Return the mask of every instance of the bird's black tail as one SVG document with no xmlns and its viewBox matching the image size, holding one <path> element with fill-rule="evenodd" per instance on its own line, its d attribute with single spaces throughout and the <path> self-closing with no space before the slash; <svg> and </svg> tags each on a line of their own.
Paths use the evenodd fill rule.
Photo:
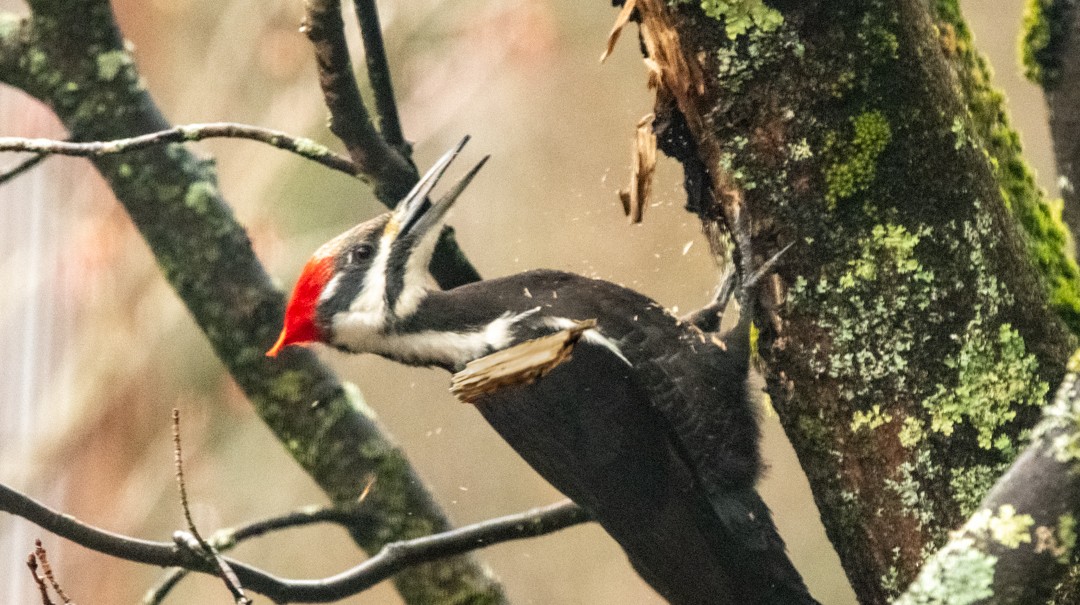
<svg viewBox="0 0 1080 605">
<path fill-rule="evenodd" d="M 730 570 L 744 603 L 763 605 L 820 605 L 810 594 L 801 577 L 788 557 L 785 545 L 774 524 L 769 509 L 756 491 L 750 487 L 725 492 L 709 496 L 710 503 L 723 529 L 722 543 L 716 545 L 730 564 Z"/>
</svg>

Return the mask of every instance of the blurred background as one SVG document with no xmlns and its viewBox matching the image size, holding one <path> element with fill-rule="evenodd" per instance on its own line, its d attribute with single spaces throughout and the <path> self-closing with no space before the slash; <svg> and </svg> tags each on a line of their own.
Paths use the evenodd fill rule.
<svg viewBox="0 0 1080 605">
<path fill-rule="evenodd" d="M 285 453 L 232 384 L 108 189 L 86 161 L 54 157 L 0 188 L 0 406 L 0 480 L 97 526 L 149 539 L 166 540 L 183 522 L 173 479 L 170 409 L 181 408 L 189 496 L 202 533 L 327 500 Z M 474 136 L 466 157 L 494 156 L 451 215 L 461 245 L 485 276 L 499 276 L 541 266 L 573 271 L 629 285 L 684 313 L 707 302 L 719 275 L 694 217 L 682 210 L 681 170 L 665 157 L 643 225 L 627 225 L 615 192 L 627 182 L 634 126 L 652 107 L 633 30 L 604 66 L 597 62 L 615 13 L 606 2 L 499 0 L 386 0 L 379 3 L 405 130 L 422 169 L 466 132 Z M 297 30 L 303 10 L 300 0 L 114 0 L 114 5 L 148 88 L 173 124 L 236 121 L 277 128 L 332 144 L 307 39 Z M 353 357 L 322 349 L 321 356 L 361 389 L 456 523 L 469 523 L 562 499 L 495 436 L 474 410 L 451 398 L 443 371 L 403 368 L 374 357 Z M 382 210 L 362 183 L 250 141 L 200 142 L 201 153 L 217 158 L 222 191 L 248 229 L 263 262 L 284 288 L 289 288 L 306 258 L 322 241 Z M 617 547 L 596 527 L 586 526 L 480 551 L 516 604 L 646 604 L 662 602 L 632 571 Z M 0 516 L 0 603 L 30 603 L 39 599 L 24 563 L 36 537 L 42 537 L 63 587 L 80 604 L 137 602 L 159 570 L 117 561 L 69 544 L 9 516 Z M 766 458 L 771 466 L 760 487 L 814 596 L 828 605 L 855 601 L 822 529 L 808 487 L 775 418 L 766 414 Z M 1041 92 L 1018 76 L 1015 44 L 1023 0 L 968 0 L 962 3 L 981 49 L 989 55 L 1041 183 L 1050 189 L 1055 181 Z M 242 546 L 235 555 L 286 577 L 316 577 L 334 574 L 364 558 L 342 530 L 322 528 L 291 531 Z M 47 110 L 16 90 L 0 87 L 0 134 L 62 138 L 65 134 Z M 219 580 L 191 577 L 173 594 L 173 603 L 231 603 Z M 346 603 L 401 603 L 386 582 Z M 26 11 L 15 0 L 0 0 L 0 9 Z M 20 158 L 0 157 L 0 168 Z"/>
</svg>

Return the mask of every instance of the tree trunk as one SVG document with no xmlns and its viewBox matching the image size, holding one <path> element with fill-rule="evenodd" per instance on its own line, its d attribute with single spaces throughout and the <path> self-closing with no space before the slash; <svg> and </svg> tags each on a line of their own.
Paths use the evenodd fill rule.
<svg viewBox="0 0 1080 605">
<path fill-rule="evenodd" d="M 995 479 L 1015 457 L 1072 350 L 1078 321 L 1076 265 L 1063 254 L 1064 232 L 1047 207 L 1019 155 L 1019 146 L 953 1 L 843 2 L 665 2 L 643 0 L 636 3 L 646 51 L 657 65 L 656 129 L 661 148 L 684 163 L 691 205 L 710 230 L 751 230 L 748 241 L 737 240 L 736 256 L 762 260 L 789 243 L 795 244 L 780 263 L 758 323 L 770 397 L 807 473 L 829 535 L 862 603 L 884 603 L 908 586 L 924 560 L 973 511 Z"/>
</svg>

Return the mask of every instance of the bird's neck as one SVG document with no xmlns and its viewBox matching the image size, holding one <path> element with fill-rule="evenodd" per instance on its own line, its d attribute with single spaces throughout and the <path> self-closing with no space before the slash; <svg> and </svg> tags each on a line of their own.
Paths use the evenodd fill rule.
<svg viewBox="0 0 1080 605">
<path fill-rule="evenodd" d="M 468 362 L 513 344 L 517 338 L 518 326 L 531 312 L 512 312 L 474 300 L 466 300 L 433 287 L 411 287 L 407 281 L 398 298 L 376 311 L 346 311 L 334 316 L 335 345 L 348 351 L 373 353 L 407 365 L 442 367 L 454 371 L 460 370 Z"/>
</svg>

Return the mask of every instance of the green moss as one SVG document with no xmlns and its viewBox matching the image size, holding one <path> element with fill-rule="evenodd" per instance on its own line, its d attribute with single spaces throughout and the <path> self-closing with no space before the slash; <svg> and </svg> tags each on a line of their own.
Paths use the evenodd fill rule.
<svg viewBox="0 0 1080 605">
<path fill-rule="evenodd" d="M 1072 388 L 1066 389 L 1064 384 L 1052 403 L 1044 408 L 1042 419 L 1032 432 L 1032 441 L 1044 441 L 1048 447 L 1048 455 L 1053 456 L 1055 460 L 1064 464 L 1071 464 L 1074 472 L 1080 472 L 1080 399 L 1073 399 L 1071 395 Z M 1073 381 L 1074 389 L 1077 378 L 1074 371 L 1077 361 L 1077 353 L 1069 361 L 1070 374 L 1066 376 L 1066 382 Z"/>
<path fill-rule="evenodd" d="M 868 188 L 876 178 L 878 157 L 891 141 L 892 133 L 888 120 L 880 110 L 872 110 L 854 117 L 851 121 L 854 133 L 850 142 L 840 144 L 834 140 L 826 140 L 826 150 L 838 158 L 825 169 L 826 190 L 825 201 L 833 208 L 839 200 L 847 198 Z"/>
<path fill-rule="evenodd" d="M 112 81 L 119 75 L 124 68 L 129 67 L 133 64 L 133 60 L 129 54 L 121 50 L 114 50 L 112 51 L 104 52 L 96 56 L 97 76 L 101 81 Z"/>
<path fill-rule="evenodd" d="M 206 181 L 193 181 L 188 187 L 184 196 L 184 205 L 198 212 L 203 213 L 213 207 L 215 201 L 220 195 L 216 187 L 213 183 Z"/>
<path fill-rule="evenodd" d="M 297 152 L 309 157 L 319 157 L 329 155 L 330 151 L 327 147 L 311 139 L 303 137 L 296 138 L 294 147 Z"/>
<path fill-rule="evenodd" d="M 880 404 L 874 404 L 871 409 L 866 411 L 856 410 L 853 414 L 850 428 L 853 433 L 864 429 L 873 430 L 892 421 L 892 415 L 882 412 Z"/>
<path fill-rule="evenodd" d="M 1076 0 L 1027 0 L 1024 11 L 1020 41 L 1020 56 L 1025 75 L 1031 81 L 1049 89 L 1055 88 L 1061 81 L 1062 55 L 1069 32 L 1069 23 Z"/>
<path fill-rule="evenodd" d="M 728 37 L 733 40 L 749 31 L 754 27 L 764 32 L 772 32 L 785 22 L 780 12 L 765 5 L 762 0 L 701 0 L 700 5 L 705 14 L 711 18 L 722 21 L 725 26 L 725 31 Z"/>
<path fill-rule="evenodd" d="M 913 462 L 909 460 L 902 463 L 897 467 L 898 479 L 886 478 L 884 482 L 887 490 L 892 492 L 897 496 L 904 513 L 917 521 L 920 527 L 931 525 L 936 518 L 932 507 L 933 499 L 926 494 L 922 486 L 922 481 L 931 480 L 937 475 L 938 469 L 931 459 L 929 449 L 922 449 L 915 457 Z"/>
<path fill-rule="evenodd" d="M 931 604 L 954 605 L 968 605 L 993 596 L 992 585 L 997 558 L 977 549 L 974 539 L 964 538 L 952 541 L 928 562 L 905 594 L 895 601 L 893 605 L 927 605 Z"/>
<path fill-rule="evenodd" d="M 881 578 L 880 583 L 882 588 L 887 595 L 894 596 L 900 593 L 901 589 L 900 580 L 900 571 L 895 563 L 889 566 L 886 573 Z M 899 558 L 899 549 L 897 548 L 894 553 L 894 558 Z"/>
<path fill-rule="evenodd" d="M 309 376 L 299 371 L 284 371 L 270 381 L 269 386 L 269 395 L 275 399 L 283 401 L 301 401 L 310 382 Z"/>
<path fill-rule="evenodd" d="M 951 387 L 939 386 L 937 392 L 922 403 L 930 414 L 930 430 L 949 436 L 957 425 L 965 422 L 977 430 L 979 446 L 985 449 L 1000 445 L 994 441 L 996 431 L 1015 418 L 1017 405 L 1041 406 L 1049 386 L 1038 378 L 1038 361 L 1034 355 L 1028 354 L 1022 336 L 1008 324 L 999 325 L 996 338 L 987 333 L 980 317 L 969 322 L 966 333 L 961 336 L 962 347 L 956 355 L 946 359 L 945 365 L 957 372 L 957 383 Z"/>
</svg>

